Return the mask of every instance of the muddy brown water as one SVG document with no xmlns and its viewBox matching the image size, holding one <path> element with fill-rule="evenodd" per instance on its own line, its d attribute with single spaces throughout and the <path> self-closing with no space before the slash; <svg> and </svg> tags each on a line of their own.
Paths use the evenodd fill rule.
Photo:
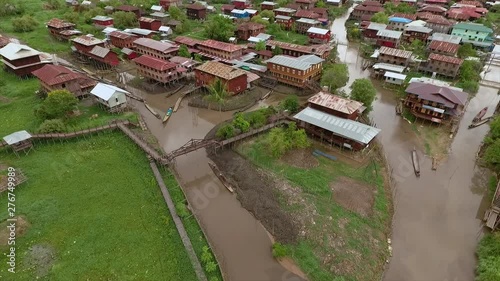
<svg viewBox="0 0 500 281">
<path fill-rule="evenodd" d="M 267 281 L 281 280 L 283 281 L 302 280 L 281 266 L 272 256 L 271 251 L 272 242 L 267 232 L 260 222 L 241 206 L 235 195 L 229 192 L 220 182 L 208 165 L 208 160 L 205 150 L 203 149 L 176 158 L 175 169 L 182 186 L 195 213 L 208 237 L 225 275 L 225 280 L 250 281 L 260 280 Z M 191 139 L 202 139 L 214 125 L 232 117 L 232 112 L 220 112 L 188 107 L 186 98 L 181 104 L 177 112 L 173 114 L 167 124 L 163 125 L 161 121 L 152 115 L 143 105 L 136 104 L 151 132 L 155 135 L 166 152 L 174 150 L 180 147 Z M 163 115 L 167 108 L 174 105 L 182 91 L 168 98 L 164 95 L 140 93 L 152 107 Z"/>
<path fill-rule="evenodd" d="M 418 146 L 410 125 L 395 113 L 395 99 L 392 93 L 379 88 L 373 111 L 370 116 L 382 131 L 378 136 L 392 170 L 395 185 L 394 196 L 395 212 L 393 220 L 392 246 L 393 254 L 384 276 L 385 281 L 416 280 L 473 280 L 476 263 L 474 252 L 483 232 L 481 219 L 487 202 L 483 201 L 485 189 L 484 183 L 488 173 L 475 166 L 475 157 L 484 136 L 488 130 L 488 125 L 469 130 L 467 128 L 474 116 L 485 106 L 490 106 L 488 115 L 493 113 L 494 107 L 498 101 L 497 89 L 482 87 L 473 99 L 471 99 L 452 144 L 447 160 L 438 167 L 437 171 L 431 171 L 432 160 L 420 153 L 421 176 L 417 179 L 413 172 L 410 152 L 413 147 Z M 369 72 L 361 69 L 362 60 L 358 55 L 357 47 L 339 45 L 338 50 L 340 59 L 348 64 L 350 77 L 348 87 L 355 78 L 364 78 L 369 76 Z M 347 42 L 344 25 L 348 15 L 335 20 L 331 28 L 339 42 Z"/>
</svg>

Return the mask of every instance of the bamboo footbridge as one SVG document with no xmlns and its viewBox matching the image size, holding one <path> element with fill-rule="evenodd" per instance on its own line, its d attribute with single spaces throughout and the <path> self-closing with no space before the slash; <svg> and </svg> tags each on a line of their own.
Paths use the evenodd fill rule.
<svg viewBox="0 0 500 281">
<path fill-rule="evenodd" d="M 211 147 L 216 148 L 221 148 L 244 139 L 261 133 L 275 127 L 289 122 L 284 116 L 276 121 L 259 128 L 250 131 L 228 139 L 221 141 L 213 139 L 192 139 L 179 148 L 167 154 L 160 153 L 139 136 L 131 130 L 130 126 L 138 126 L 130 121 L 115 120 L 106 125 L 72 132 L 64 133 L 34 134 L 32 136 L 32 140 L 64 140 L 93 134 L 105 131 L 119 129 L 143 150 L 148 155 L 157 162 L 163 165 L 168 165 L 172 164 L 176 157 L 195 151 L 202 148 L 207 148 Z M 0 147 L 7 146 L 3 139 L 0 143 Z"/>
</svg>

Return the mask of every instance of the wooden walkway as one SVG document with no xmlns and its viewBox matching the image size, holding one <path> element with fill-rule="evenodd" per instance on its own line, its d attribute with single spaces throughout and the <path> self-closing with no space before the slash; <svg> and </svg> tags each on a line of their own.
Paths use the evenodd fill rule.
<svg viewBox="0 0 500 281">
<path fill-rule="evenodd" d="M 143 140 L 129 129 L 125 124 L 118 124 L 118 128 L 134 142 L 146 153 L 150 156 L 155 160 L 157 161 L 161 161 L 162 157 L 156 150 L 149 145 Z"/>
<path fill-rule="evenodd" d="M 31 136 L 33 137 L 31 138 L 40 140 L 43 139 L 68 139 L 76 137 L 79 137 L 84 135 L 91 134 L 107 130 L 112 130 L 118 128 L 119 128 L 120 125 L 125 126 L 131 124 L 128 120 L 122 121 L 117 121 L 117 120 L 110 123 L 110 124 L 98 127 L 86 129 L 78 131 L 66 133 L 59 133 L 39 134 L 35 134 Z"/>
<path fill-rule="evenodd" d="M 220 146 L 225 146 L 241 140 L 255 135 L 275 127 L 282 124 L 288 123 L 289 121 L 285 119 L 281 119 L 277 121 L 264 126 L 260 128 L 256 129 L 250 131 L 231 138 L 224 140 L 222 142 L 218 142 Z"/>
</svg>

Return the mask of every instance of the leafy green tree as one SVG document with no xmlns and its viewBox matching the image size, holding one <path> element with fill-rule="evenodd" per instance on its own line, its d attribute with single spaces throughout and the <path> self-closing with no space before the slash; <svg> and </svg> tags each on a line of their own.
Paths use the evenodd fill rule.
<svg viewBox="0 0 500 281">
<path fill-rule="evenodd" d="M 480 242 L 477 250 L 478 260 L 478 265 L 476 271 L 477 274 L 476 281 L 495 281 L 500 280 L 500 233 L 496 232 L 485 235 Z"/>
<path fill-rule="evenodd" d="M 206 262 L 205 269 L 208 273 L 212 273 L 213 272 L 217 269 L 217 264 L 213 261 L 211 261 L 207 263 Z"/>
<path fill-rule="evenodd" d="M 288 254 L 286 249 L 285 246 L 278 242 L 277 242 L 272 245 L 272 251 L 273 257 L 277 258 L 277 259 L 285 257 Z"/>
<path fill-rule="evenodd" d="M 316 7 L 321 8 L 326 8 L 326 5 L 324 1 L 322 0 L 318 0 L 320 1 L 316 2 Z"/>
<path fill-rule="evenodd" d="M 376 90 L 372 83 L 369 79 L 363 78 L 361 79 L 356 79 L 353 83 L 350 88 L 351 88 L 350 98 L 357 101 L 362 102 L 366 108 L 368 109 L 364 111 L 367 113 L 372 110 L 372 104 L 376 97 Z"/>
<path fill-rule="evenodd" d="M 63 2 L 60 0 L 48 0 L 46 1 L 47 5 L 46 7 L 50 9 L 55 10 L 59 9 L 63 6 Z"/>
<path fill-rule="evenodd" d="M 94 8 L 93 8 L 84 13 L 85 22 L 88 24 L 92 23 L 92 18 L 99 15 L 103 15 L 104 14 L 104 10 L 102 8 L 96 7 Z"/>
<path fill-rule="evenodd" d="M 291 148 L 291 144 L 289 140 L 287 139 L 285 131 L 281 128 L 272 128 L 267 138 L 267 141 L 268 147 L 272 156 L 278 158 L 276 157 L 280 157 L 283 155 Z"/>
<path fill-rule="evenodd" d="M 500 116 L 497 116 L 490 124 L 490 133 L 489 133 L 491 138 L 495 140 L 500 138 Z"/>
<path fill-rule="evenodd" d="M 278 46 L 274 46 L 274 48 L 272 48 L 272 52 L 273 56 L 280 55 L 284 54 L 283 53 L 283 50 Z"/>
<path fill-rule="evenodd" d="M 210 102 L 211 102 L 215 103 L 219 105 L 219 110 L 221 110 L 223 105 L 224 105 L 229 95 L 227 91 L 227 85 L 219 79 L 215 79 L 212 84 L 207 87 L 209 94 L 204 98 Z"/>
<path fill-rule="evenodd" d="M 244 133 L 249 131 L 250 127 L 250 124 L 244 117 L 241 113 L 237 113 L 234 119 L 233 120 L 232 124 L 235 128 L 240 130 L 240 132 Z"/>
<path fill-rule="evenodd" d="M 178 51 L 178 55 L 182 57 L 190 58 L 191 56 L 191 54 L 188 49 L 186 45 L 182 44 L 182 46 L 181 44 Z"/>
<path fill-rule="evenodd" d="M 330 91 L 338 89 L 344 87 L 347 83 L 349 79 L 349 74 L 348 69 L 346 64 L 333 64 L 324 70 L 321 80 L 321 86 L 328 86 Z"/>
<path fill-rule="evenodd" d="M 391 2 L 386 2 L 384 5 L 384 9 L 387 14 L 391 15 L 395 13 L 402 13 L 411 14 L 415 14 L 417 10 L 416 9 L 415 7 L 411 6 L 406 3 L 401 3 L 397 4 L 397 5 Z"/>
<path fill-rule="evenodd" d="M 297 129 L 296 123 L 294 122 L 290 122 L 287 127 L 286 132 L 287 137 L 291 142 L 292 148 L 305 148 L 311 145 L 307 137 L 307 135 L 304 129 Z"/>
<path fill-rule="evenodd" d="M 269 22 L 272 23 L 274 23 L 275 17 L 274 12 L 270 10 L 264 10 L 262 11 L 261 11 L 259 15 L 263 18 L 269 18 Z"/>
<path fill-rule="evenodd" d="M 68 12 L 64 13 L 63 18 L 65 20 L 72 23 L 77 24 L 79 21 L 80 17 L 79 13 L 78 13 L 74 11 L 70 11 L 72 12 Z"/>
<path fill-rule="evenodd" d="M 460 68 L 459 73 L 460 82 L 456 86 L 464 89 L 464 91 L 471 93 L 477 93 L 479 86 L 478 82 L 480 79 L 480 73 L 482 69 L 481 63 L 475 61 L 469 60 L 465 60 L 462 64 Z"/>
<path fill-rule="evenodd" d="M 280 105 L 283 110 L 286 110 L 291 113 L 295 113 L 298 111 L 300 104 L 299 106 L 299 101 L 297 96 L 295 95 L 288 95 L 282 102 Z"/>
<path fill-rule="evenodd" d="M 471 43 L 466 43 L 462 45 L 459 48 L 457 53 L 458 57 L 463 58 L 471 57 L 475 57 L 477 56 L 477 52 L 475 51 Z"/>
<path fill-rule="evenodd" d="M 259 42 L 255 44 L 255 50 L 257 51 L 261 51 L 266 50 L 266 42 L 264 41 L 259 41 Z"/>
<path fill-rule="evenodd" d="M 248 113 L 245 117 L 246 119 L 249 123 L 252 128 L 258 128 L 263 126 L 266 124 L 267 118 L 263 110 L 259 110 Z"/>
<path fill-rule="evenodd" d="M 263 25 L 267 27 L 270 23 L 268 20 L 264 20 L 261 15 L 257 15 L 253 17 L 252 16 L 251 22 L 258 23 Z"/>
<path fill-rule="evenodd" d="M 114 26 L 119 29 L 121 29 L 138 26 L 137 25 L 137 18 L 135 14 L 131 12 L 118 11 L 113 13 L 111 17 L 114 19 Z"/>
<path fill-rule="evenodd" d="M 182 21 L 187 19 L 187 15 L 180 10 L 181 9 L 175 6 L 170 6 L 168 10 L 168 12 L 171 18 L 175 20 Z"/>
<path fill-rule="evenodd" d="M 489 145 L 485 151 L 483 158 L 486 163 L 497 171 L 499 171 L 500 169 L 500 139 L 496 139 L 491 145 Z"/>
<path fill-rule="evenodd" d="M 209 20 L 205 24 L 205 33 L 208 38 L 216 40 L 221 41 L 227 42 L 230 37 L 234 35 L 235 27 L 231 19 L 224 17 L 220 15 L 216 15 L 209 18 Z"/>
<path fill-rule="evenodd" d="M 236 131 L 233 125 L 231 124 L 225 124 L 218 129 L 216 133 L 216 137 L 220 139 L 227 139 L 232 137 L 235 136 L 236 132 L 234 131 Z"/>
<path fill-rule="evenodd" d="M 194 56 L 194 60 L 198 62 L 202 62 L 203 61 L 202 57 L 203 56 L 197 53 L 195 53 Z"/>
<path fill-rule="evenodd" d="M 38 133 L 55 133 L 64 132 L 65 130 L 65 126 L 62 120 L 60 119 L 49 119 L 51 120 L 46 120 L 42 123 L 38 129 Z"/>
<path fill-rule="evenodd" d="M 385 24 L 388 24 L 389 22 L 389 16 L 382 11 L 380 12 L 378 12 L 373 15 L 370 21 L 373 22 Z"/>
<path fill-rule="evenodd" d="M 67 113 L 75 108 L 78 102 L 77 98 L 73 94 L 66 90 L 54 90 L 56 91 L 49 92 L 47 97 L 38 108 L 35 109 L 35 115 L 42 119 L 53 119 L 65 117 Z"/>
<path fill-rule="evenodd" d="M 28 32 L 32 31 L 38 26 L 38 22 L 32 17 L 28 15 L 25 15 L 25 16 L 18 18 L 13 19 L 12 22 L 12 26 L 15 32 Z"/>
<path fill-rule="evenodd" d="M 0 16 L 6 16 L 21 15 L 24 13 L 25 9 L 25 1 L 9 0 L 0 0 Z"/>
<path fill-rule="evenodd" d="M 426 48 L 425 43 L 418 39 L 415 39 L 410 43 L 409 50 L 411 50 L 413 53 L 415 55 L 422 59 L 425 58 L 426 52 Z"/>
</svg>

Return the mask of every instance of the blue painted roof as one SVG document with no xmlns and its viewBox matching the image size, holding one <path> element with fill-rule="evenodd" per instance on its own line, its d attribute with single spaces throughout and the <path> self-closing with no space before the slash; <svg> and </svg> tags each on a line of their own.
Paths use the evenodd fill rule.
<svg viewBox="0 0 500 281">
<path fill-rule="evenodd" d="M 408 23 L 412 22 L 412 20 L 400 17 L 390 17 L 389 20 L 391 22 L 404 23 Z"/>
</svg>

